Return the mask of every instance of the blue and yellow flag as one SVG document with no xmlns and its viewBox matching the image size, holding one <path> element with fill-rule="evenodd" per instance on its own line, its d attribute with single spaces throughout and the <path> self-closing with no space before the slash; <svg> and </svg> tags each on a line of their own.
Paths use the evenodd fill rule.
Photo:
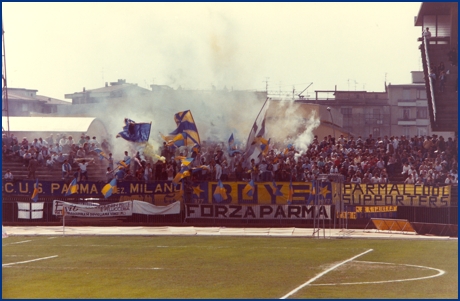
<svg viewBox="0 0 460 301">
<path fill-rule="evenodd" d="M 117 189 L 116 184 L 117 186 L 117 181 L 115 177 L 114 179 L 113 179 L 103 187 L 101 191 L 105 198 L 111 197 L 112 193 L 117 193 Z"/>
<path fill-rule="evenodd" d="M 263 137 L 265 134 L 265 121 L 266 113 L 269 107 L 268 97 L 262 107 L 249 133 L 248 140 L 247 138 L 246 148 L 244 152 L 244 157 L 247 164 L 253 159 L 257 159 L 262 151 L 259 145 L 253 142 L 259 137 Z"/>
<path fill-rule="evenodd" d="M 167 146 L 173 146 L 177 147 L 186 146 L 187 144 L 187 142 L 188 134 L 185 132 L 181 133 L 180 133 L 174 136 L 167 136 L 163 138 L 168 140 L 165 141 L 167 142 Z"/>
<path fill-rule="evenodd" d="M 276 196 L 283 196 L 283 193 L 278 189 L 276 184 L 274 180 L 273 181 L 271 185 L 270 185 L 273 191 L 273 194 Z"/>
<path fill-rule="evenodd" d="M 34 187 L 33 192 L 31 198 L 34 202 L 37 202 L 38 198 L 39 188 L 39 184 L 38 179 L 36 179 L 36 183 L 34 183 Z"/>
<path fill-rule="evenodd" d="M 71 194 L 77 193 L 78 188 L 77 184 L 77 180 L 75 177 L 70 184 L 66 192 L 65 196 L 69 196 Z"/>
<path fill-rule="evenodd" d="M 176 174 L 172 181 L 173 184 L 175 185 L 179 184 L 180 181 L 184 178 L 190 176 L 190 172 L 188 167 L 187 166 L 183 166 L 180 171 Z"/>
<path fill-rule="evenodd" d="M 124 118 L 125 126 L 123 127 L 123 131 L 118 133 L 116 137 L 121 137 L 126 140 L 128 141 L 135 142 L 145 142 L 149 140 L 150 133 L 151 129 L 151 123 L 138 123 L 128 118 Z"/>
<path fill-rule="evenodd" d="M 252 180 L 244 187 L 243 192 L 243 196 L 246 196 L 253 197 L 254 191 L 254 186 L 255 188 L 254 181 L 255 180 Z"/>
<path fill-rule="evenodd" d="M 242 153 L 244 152 L 241 150 L 237 149 L 235 145 L 235 141 L 232 133 L 228 141 L 228 153 L 230 157 L 232 157 L 237 153 L 243 154 Z"/>
<path fill-rule="evenodd" d="M 122 160 L 116 163 L 121 167 L 125 168 L 129 168 L 129 167 L 131 160 L 131 158 L 129 158 L 125 161 L 126 160 Z"/>
<path fill-rule="evenodd" d="M 196 144 L 201 145 L 201 143 L 198 131 L 192 115 L 190 110 L 179 112 L 174 115 L 174 119 L 176 123 L 177 127 L 175 131 L 174 131 L 169 134 L 175 136 L 179 134 L 186 133 L 187 135 L 185 138 L 185 145 L 192 146 Z M 171 138 L 167 139 L 171 141 Z"/>
<path fill-rule="evenodd" d="M 213 195 L 216 202 L 222 202 L 223 200 L 227 200 L 228 196 L 227 195 L 226 190 L 223 185 L 220 179 L 218 183 L 218 184 L 215 190 Z"/>
<path fill-rule="evenodd" d="M 108 160 L 108 155 L 100 149 L 99 148 L 95 148 L 94 150 L 99 156 L 100 160 L 103 160 L 104 158 Z"/>
</svg>

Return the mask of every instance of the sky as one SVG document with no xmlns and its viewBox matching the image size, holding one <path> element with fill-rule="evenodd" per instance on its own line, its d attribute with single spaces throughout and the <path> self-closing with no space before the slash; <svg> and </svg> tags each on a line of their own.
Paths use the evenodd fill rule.
<svg viewBox="0 0 460 301">
<path fill-rule="evenodd" d="M 122 79 L 148 89 L 153 84 L 197 90 L 225 89 L 266 91 L 267 87 L 270 94 L 299 92 L 309 87 L 303 94 L 314 97 L 314 90 L 350 90 L 384 91 L 384 83 L 401 84 L 411 83 L 411 71 L 422 70 L 417 40 L 423 29 L 414 26 L 414 18 L 418 13 L 421 2 L 331 3 L 300 2 L 290 3 L 273 2 L 259 3 L 220 3 L 205 2 L 199 3 L 147 2 L 129 3 L 111 2 L 91 3 L 54 2 L 44 3 L 2 2 L 2 14 L 8 87 L 34 89 L 38 90 L 38 94 L 63 100 L 65 94 L 103 87 L 105 83 Z"/>
</svg>

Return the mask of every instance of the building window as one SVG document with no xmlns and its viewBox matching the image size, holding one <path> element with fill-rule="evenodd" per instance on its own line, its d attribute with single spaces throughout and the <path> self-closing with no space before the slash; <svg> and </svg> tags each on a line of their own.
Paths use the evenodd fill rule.
<svg viewBox="0 0 460 301">
<path fill-rule="evenodd" d="M 348 117 L 351 116 L 352 112 L 352 108 L 341 108 L 341 112 L 344 116 Z"/>
<path fill-rule="evenodd" d="M 28 111 L 28 104 L 24 103 L 23 103 L 21 107 L 22 107 L 22 111 L 24 112 Z"/>
<path fill-rule="evenodd" d="M 404 128 L 403 126 L 403 135 L 407 136 L 405 137 L 409 137 L 411 136 L 410 133 L 410 128 L 409 126 L 405 126 Z"/>
<path fill-rule="evenodd" d="M 410 117 L 410 110 L 408 109 L 403 109 L 403 118 L 404 120 L 408 120 Z"/>
<path fill-rule="evenodd" d="M 378 119 L 380 119 L 380 109 L 375 109 L 374 107 L 373 112 L 373 118 Z"/>
<path fill-rule="evenodd" d="M 411 98 L 411 90 L 409 89 L 405 89 L 407 88 L 403 89 L 403 100 L 410 100 Z"/>
<path fill-rule="evenodd" d="M 418 127 L 417 130 L 417 135 L 420 136 L 426 136 L 427 134 L 427 128 L 425 127 Z"/>
<path fill-rule="evenodd" d="M 427 118 L 428 114 L 428 111 L 426 107 L 418 107 L 417 110 L 417 118 L 420 119 L 427 119 L 428 117 Z"/>
<path fill-rule="evenodd" d="M 417 90 L 417 99 L 422 99 L 426 100 L 427 98 L 426 90 L 422 89 L 418 89 L 420 90 Z"/>
</svg>

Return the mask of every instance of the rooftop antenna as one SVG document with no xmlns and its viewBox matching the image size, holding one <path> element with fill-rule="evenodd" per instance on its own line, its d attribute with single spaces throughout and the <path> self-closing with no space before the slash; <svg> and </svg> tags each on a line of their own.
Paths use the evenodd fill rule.
<svg viewBox="0 0 460 301">
<path fill-rule="evenodd" d="M 304 98 L 304 96 L 302 96 L 302 93 L 308 89 L 313 83 L 312 81 L 307 87 L 298 94 L 299 98 Z"/>
<path fill-rule="evenodd" d="M 265 84 L 266 82 L 266 90 L 265 90 L 268 96 L 268 83 L 269 77 L 266 77 Z"/>
</svg>

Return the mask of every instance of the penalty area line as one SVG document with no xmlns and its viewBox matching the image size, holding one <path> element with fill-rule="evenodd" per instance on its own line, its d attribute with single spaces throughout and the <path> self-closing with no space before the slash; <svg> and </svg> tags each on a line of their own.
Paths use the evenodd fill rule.
<svg viewBox="0 0 460 301">
<path fill-rule="evenodd" d="M 355 259 L 372 251 L 374 249 L 370 249 L 366 251 L 353 257 L 346 260 L 337 264 L 326 270 L 320 273 L 306 282 L 282 297 L 279 299 L 285 299 L 292 295 L 298 291 L 329 272 L 337 268 L 342 265 Z"/>
<path fill-rule="evenodd" d="M 19 264 L 27 263 L 43 260 L 54 258 L 59 256 L 57 255 L 53 255 L 55 256 L 52 256 L 40 258 L 35 259 L 31 260 L 24 261 L 18 262 L 9 263 L 5 264 L 2 264 L 2 267 L 14 265 Z"/>
</svg>

